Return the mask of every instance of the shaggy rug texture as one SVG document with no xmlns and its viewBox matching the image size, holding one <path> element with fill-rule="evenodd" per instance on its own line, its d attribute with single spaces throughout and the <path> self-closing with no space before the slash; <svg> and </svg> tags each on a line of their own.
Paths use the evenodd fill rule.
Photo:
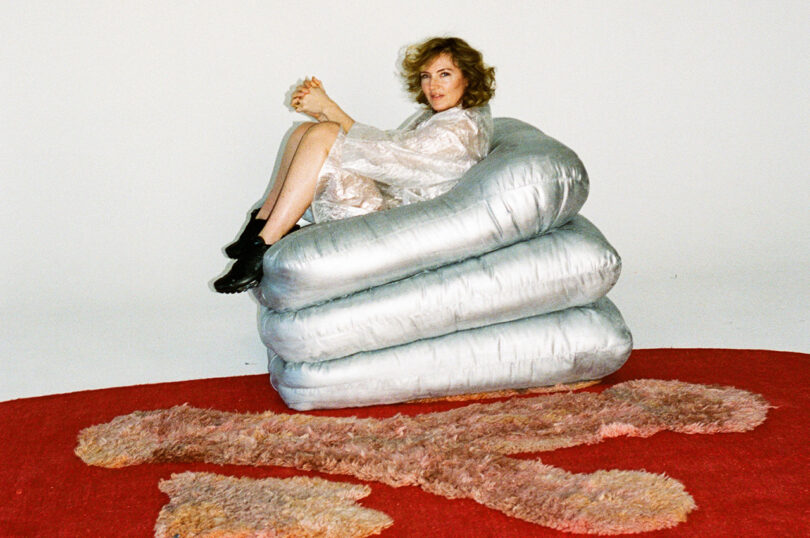
<svg viewBox="0 0 810 538">
<path fill-rule="evenodd" d="M 241 414 L 179 406 L 164 410 L 132 413 L 81 431 L 75 453 L 90 465 L 117 467 L 152 462 L 206 462 L 222 464 L 274 465 L 349 475 L 394 486 L 414 485 L 447 498 L 469 498 L 514 517 L 568 532 L 607 534 L 634 533 L 671 527 L 683 521 L 696 504 L 680 482 L 666 476 L 639 471 L 603 471 L 576 474 L 533 460 L 514 458 L 506 455 L 596 443 L 609 437 L 628 436 L 646 437 L 663 430 L 693 434 L 748 431 L 765 421 L 768 405 L 760 396 L 734 388 L 689 384 L 676 381 L 639 380 L 620 383 L 600 393 L 564 393 L 485 404 L 474 404 L 444 412 L 376 419 L 341 418 L 298 414 Z"/>
<path fill-rule="evenodd" d="M 230 477 L 207 473 L 186 472 L 172 475 L 170 480 L 162 480 L 158 487 L 172 499 L 160 512 L 155 528 L 155 537 L 160 538 L 189 537 L 216 537 L 245 538 L 249 537 L 300 538 L 318 537 L 331 538 L 360 538 L 375 534 L 394 523 L 386 514 L 360 506 L 354 501 L 370 495 L 370 486 L 334 482 L 307 477 L 251 479 Z"/>
</svg>

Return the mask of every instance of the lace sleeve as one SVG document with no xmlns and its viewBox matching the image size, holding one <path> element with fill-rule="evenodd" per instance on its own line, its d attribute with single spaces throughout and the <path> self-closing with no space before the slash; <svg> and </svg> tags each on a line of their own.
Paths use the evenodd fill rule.
<svg viewBox="0 0 810 538">
<path fill-rule="evenodd" d="M 343 148 L 342 167 L 347 171 L 371 178 L 381 183 L 404 188 L 425 188 L 457 179 L 474 164 L 485 156 L 488 150 L 492 124 L 488 109 L 465 109 L 455 108 L 432 115 L 413 129 L 384 131 L 367 125 L 355 123 L 347 135 Z"/>
</svg>

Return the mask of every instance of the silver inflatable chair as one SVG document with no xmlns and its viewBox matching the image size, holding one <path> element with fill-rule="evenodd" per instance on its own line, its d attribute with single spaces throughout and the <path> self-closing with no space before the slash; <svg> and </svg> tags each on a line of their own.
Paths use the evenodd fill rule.
<svg viewBox="0 0 810 538">
<path fill-rule="evenodd" d="M 454 189 L 435 199 L 367 215 L 305 227 L 278 242 L 264 256 L 264 279 L 255 294 L 261 305 L 260 334 L 268 350 L 271 382 L 289 407 L 300 410 L 371 405 L 440 396 L 552 385 L 599 379 L 619 369 L 630 354 L 633 340 L 618 310 L 605 296 L 620 276 L 621 258 L 594 225 L 578 214 L 588 195 L 588 176 L 576 153 L 528 124 L 513 119 L 497 118 L 490 154 L 466 173 Z"/>
</svg>

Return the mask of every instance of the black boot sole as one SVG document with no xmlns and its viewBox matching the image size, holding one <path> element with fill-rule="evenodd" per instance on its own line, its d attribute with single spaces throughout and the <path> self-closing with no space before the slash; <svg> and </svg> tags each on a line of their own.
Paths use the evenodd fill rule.
<svg viewBox="0 0 810 538">
<path fill-rule="evenodd" d="M 229 294 L 240 293 L 258 286 L 262 279 L 263 275 L 262 269 L 264 253 L 271 247 L 265 244 L 261 238 L 257 237 L 244 253 L 243 257 L 235 261 L 226 274 L 216 280 L 213 285 L 215 290 L 219 293 Z"/>
<path fill-rule="evenodd" d="M 261 280 L 255 280 L 250 282 L 243 284 L 239 286 L 227 289 L 220 289 L 215 285 L 214 287 L 216 292 L 223 294 L 235 294 L 244 292 L 259 286 Z"/>
</svg>

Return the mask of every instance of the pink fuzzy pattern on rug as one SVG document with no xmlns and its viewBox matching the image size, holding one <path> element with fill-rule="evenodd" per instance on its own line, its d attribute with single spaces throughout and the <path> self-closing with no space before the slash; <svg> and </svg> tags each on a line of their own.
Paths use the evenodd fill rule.
<svg viewBox="0 0 810 538">
<path fill-rule="evenodd" d="M 282 479 L 270 478 L 260 479 L 228 477 L 209 473 L 186 472 L 172 475 L 170 480 L 160 481 L 159 489 L 170 496 L 170 503 L 162 508 L 155 526 L 155 538 L 189 537 L 268 538 L 361 538 L 379 533 L 394 522 L 385 513 L 359 506 L 355 501 L 369 495 L 372 491 L 369 486 L 327 481 L 319 478 L 297 477 Z"/>
<path fill-rule="evenodd" d="M 564 393 L 485 404 L 474 404 L 445 412 L 377 419 L 318 417 L 301 414 L 241 414 L 179 406 L 164 410 L 136 412 L 81 431 L 75 453 L 90 465 L 116 467 L 151 462 L 206 462 L 222 464 L 274 465 L 349 475 L 394 486 L 416 485 L 429 492 L 451 498 L 469 498 L 514 517 L 567 532 L 605 534 L 634 533 L 671 527 L 685 520 L 696 505 L 681 483 L 665 476 L 639 471 L 600 471 L 579 475 L 535 461 L 511 458 L 507 454 L 554 450 L 624 435 L 646 437 L 663 430 L 691 433 L 745 432 L 764 422 L 769 405 L 760 396 L 730 387 L 705 386 L 674 381 L 638 380 L 618 384 L 600 393 Z"/>
</svg>

